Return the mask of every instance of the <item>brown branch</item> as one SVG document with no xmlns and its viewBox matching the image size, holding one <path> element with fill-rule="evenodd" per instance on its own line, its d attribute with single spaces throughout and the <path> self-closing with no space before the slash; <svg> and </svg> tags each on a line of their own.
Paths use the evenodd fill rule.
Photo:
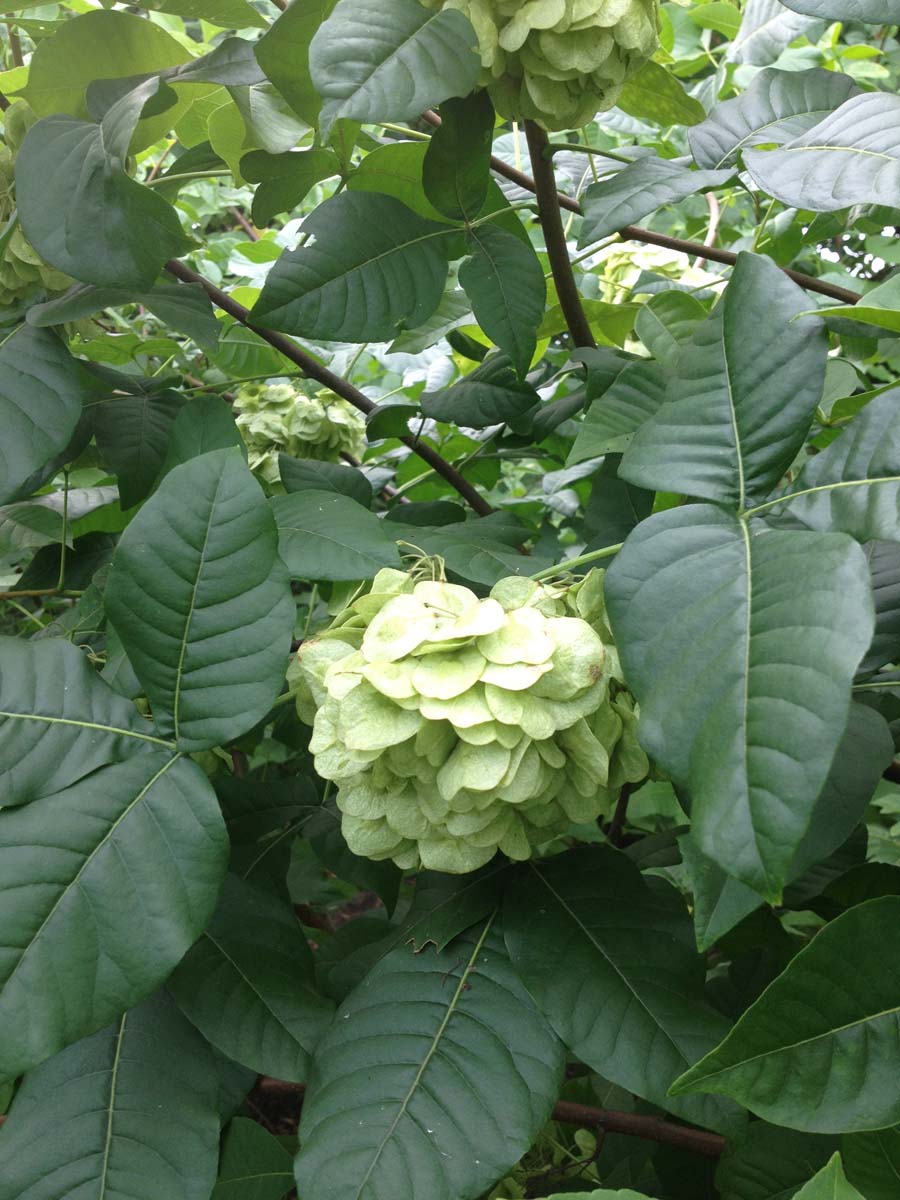
<svg viewBox="0 0 900 1200">
<path fill-rule="evenodd" d="M 11 21 L 7 23 L 10 48 L 14 67 L 20 67 L 24 65 L 24 60 L 21 43 L 18 33 L 15 27 L 15 23 Z"/>
<path fill-rule="evenodd" d="M 693 257 L 701 253 L 705 259 L 731 266 L 737 262 L 737 255 L 733 252 L 714 247 L 706 247 L 698 243 L 661 234 L 641 227 L 628 225 L 617 231 L 624 240 L 636 240 L 670 249 Z M 848 304 L 855 304 L 860 298 L 859 294 L 786 267 L 781 270 L 806 290 L 818 293 Z M 536 193 L 535 179 L 493 155 L 490 166 L 495 172 L 526 190 Z M 583 211 L 578 201 L 559 193 L 558 202 L 560 207 L 581 216 Z M 429 109 L 422 115 L 425 121 L 435 127 L 440 124 L 440 116 Z"/>
<path fill-rule="evenodd" d="M 607 832 L 607 836 L 611 844 L 617 847 L 621 846 L 629 799 L 632 791 L 632 785 L 625 782 L 620 791 L 616 808 Z"/>
<path fill-rule="evenodd" d="M 373 413 L 378 406 L 347 380 L 328 369 L 284 335 L 253 324 L 248 310 L 219 288 L 178 260 L 169 260 L 165 269 L 176 278 L 189 283 L 199 283 L 218 307 L 255 333 L 297 366 L 308 376 L 328 388 L 365 414 Z M 456 468 L 430 447 L 410 435 L 399 439 L 458 492 L 479 515 L 490 515 L 494 510 Z"/>
<path fill-rule="evenodd" d="M 251 241 L 256 242 L 260 240 L 260 235 L 256 229 L 240 210 L 235 206 L 229 206 L 229 212 Z"/>
<path fill-rule="evenodd" d="M 58 596 L 74 598 L 82 595 L 82 591 L 74 591 L 57 587 L 38 589 L 15 590 L 0 592 L 0 601 L 23 598 L 36 598 Z"/>
<path fill-rule="evenodd" d="M 549 140 L 543 128 L 534 121 L 527 120 L 525 126 L 533 173 L 535 194 L 538 200 L 539 217 L 559 302 L 575 347 L 595 347 L 596 343 L 584 310 L 575 280 L 566 242 L 552 159 L 549 154 Z"/>
<path fill-rule="evenodd" d="M 10 102 L 4 93 L 0 92 L 0 111 L 6 111 L 10 106 Z"/>
<path fill-rule="evenodd" d="M 553 1110 L 552 1119 L 561 1123 L 628 1135 L 692 1151 L 711 1158 L 717 1158 L 724 1151 L 726 1139 L 718 1134 L 668 1121 L 664 1118 L 595 1107 L 567 1101 L 559 1101 Z M 305 1091 L 305 1085 L 291 1083 L 263 1076 L 259 1078 L 252 1094 L 258 1099 L 265 1097 L 294 1100 L 299 1111 Z"/>
</svg>

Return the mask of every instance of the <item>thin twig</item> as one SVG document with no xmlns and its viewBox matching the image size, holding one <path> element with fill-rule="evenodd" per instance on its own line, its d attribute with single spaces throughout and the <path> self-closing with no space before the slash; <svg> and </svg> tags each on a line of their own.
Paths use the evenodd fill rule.
<svg viewBox="0 0 900 1200">
<path fill-rule="evenodd" d="M 709 212 L 709 221 L 708 230 L 703 244 L 706 249 L 715 245 L 721 215 L 721 211 L 718 199 L 712 191 L 705 193 L 705 198 Z M 705 266 L 706 258 L 705 254 L 697 257 L 693 264 L 695 268 L 701 268 Z"/>
<path fill-rule="evenodd" d="M 621 846 L 629 799 L 632 791 L 631 783 L 625 783 L 620 790 L 616 809 L 607 831 L 607 836 L 611 844 L 616 847 Z"/>
<path fill-rule="evenodd" d="M 693 257 L 702 253 L 706 259 L 726 265 L 735 265 L 738 256 L 733 252 L 715 247 L 705 247 L 699 243 L 662 234 L 641 227 L 629 225 L 618 231 L 623 239 L 640 241 L 673 250 Z M 818 293 L 849 304 L 855 304 L 860 298 L 859 294 L 789 268 L 780 268 L 792 279 L 807 290 Z M 491 157 L 492 170 L 524 189 L 537 193 L 534 179 L 496 156 Z M 578 201 L 558 193 L 558 202 L 561 207 L 578 215 L 583 215 L 581 206 Z M 442 123 L 439 115 L 428 109 L 422 116 L 425 121 L 435 127 Z"/>
<path fill-rule="evenodd" d="M 184 282 L 201 284 L 216 305 L 276 349 L 297 366 L 307 375 L 343 398 L 360 411 L 367 414 L 374 412 L 378 406 L 356 387 L 324 366 L 284 335 L 253 324 L 248 310 L 219 288 L 178 260 L 171 260 L 165 265 L 168 272 Z M 413 451 L 455 489 L 479 515 L 488 515 L 495 510 L 458 471 L 431 447 L 410 436 L 405 436 L 398 439 Z"/>
<path fill-rule="evenodd" d="M 596 343 L 590 327 L 574 277 L 562 222 L 554 171 L 547 134 L 539 124 L 529 120 L 524 124 L 530 154 L 540 217 L 547 252 L 560 305 L 575 347 L 595 347 Z"/>
<path fill-rule="evenodd" d="M 260 240 L 260 235 L 256 229 L 240 210 L 235 206 L 229 206 L 229 212 L 251 241 L 256 242 Z"/>
<path fill-rule="evenodd" d="M 83 591 L 77 590 L 54 588 L 14 590 L 0 592 L 0 601 L 24 598 L 36 598 L 58 596 L 69 598 L 76 598 L 83 595 Z"/>
<path fill-rule="evenodd" d="M 7 24 L 10 48 L 14 67 L 22 67 L 24 64 L 21 42 L 13 21 L 7 22 Z"/>
</svg>

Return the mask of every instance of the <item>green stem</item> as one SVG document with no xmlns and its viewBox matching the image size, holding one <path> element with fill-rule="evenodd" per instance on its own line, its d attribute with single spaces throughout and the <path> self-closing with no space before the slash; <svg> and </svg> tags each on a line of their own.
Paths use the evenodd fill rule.
<svg viewBox="0 0 900 1200">
<path fill-rule="evenodd" d="M 144 182 L 144 186 L 151 187 L 156 187 L 171 183 L 230 176 L 232 172 L 228 170 L 207 170 L 159 176 L 153 179 L 149 179 Z"/>
<path fill-rule="evenodd" d="M 571 572 L 573 569 L 616 555 L 622 548 L 625 543 L 617 543 L 567 560 L 550 568 L 545 569 L 530 576 L 535 582 Z"/>
<path fill-rule="evenodd" d="M 63 592 L 64 585 L 68 528 L 68 520 L 69 474 L 67 468 L 64 472 L 63 515 L 62 539 L 61 540 L 59 573 L 56 588 L 57 592 Z"/>
<path fill-rule="evenodd" d="M 900 678 L 897 679 L 884 681 L 874 681 L 862 684 L 854 685 L 852 689 L 854 692 L 866 690 L 900 689 Z"/>
<path fill-rule="evenodd" d="M 302 636 L 303 642 L 308 638 L 313 616 L 314 610 L 318 600 L 318 585 L 313 583 L 310 595 L 308 609 Z"/>
<path fill-rule="evenodd" d="M 387 130 L 401 134 L 412 139 L 419 140 L 430 141 L 431 135 L 402 125 L 385 122 L 379 122 L 380 127 Z"/>
<path fill-rule="evenodd" d="M 574 152 L 611 159 L 626 165 L 631 165 L 635 160 L 619 153 L 579 144 L 566 142 L 562 143 L 553 142 L 549 148 L 551 156 L 563 151 Z"/>
</svg>

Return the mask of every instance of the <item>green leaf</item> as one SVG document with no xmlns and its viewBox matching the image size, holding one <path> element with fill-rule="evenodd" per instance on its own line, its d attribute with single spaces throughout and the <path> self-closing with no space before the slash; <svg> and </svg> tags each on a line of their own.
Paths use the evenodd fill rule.
<svg viewBox="0 0 900 1200">
<path fill-rule="evenodd" d="M 200 284 L 156 283 L 150 290 L 139 293 L 127 287 L 101 287 L 91 284 L 76 284 L 62 296 L 30 308 L 27 315 L 28 323 L 39 327 L 52 326 L 74 321 L 107 308 L 116 308 L 128 304 L 142 304 L 167 324 L 191 337 L 202 348 L 215 349 L 219 335 L 219 326 L 214 316 L 210 299 L 204 288 Z"/>
<path fill-rule="evenodd" d="M 5 762 L 3 806 L 23 804 L 63 789 L 107 763 L 121 761 L 138 752 L 165 745 L 133 705 L 108 687 L 90 667 L 86 656 L 68 641 L 52 638 L 37 642 L 4 637 L 0 642 L 0 758 Z"/>
<path fill-rule="evenodd" d="M 268 78 L 275 86 L 298 115 L 309 125 L 316 126 L 321 105 L 321 100 L 312 82 L 309 64 L 309 49 L 313 36 L 334 6 L 334 0 L 296 0 L 279 16 L 255 47 L 257 60 Z"/>
<path fill-rule="evenodd" d="M 871 1132 L 845 1136 L 842 1141 L 842 1153 L 845 1167 L 851 1181 L 862 1190 L 866 1200 L 893 1200 L 900 1177 L 900 1126 Z"/>
<path fill-rule="evenodd" d="M 712 2 L 702 2 L 688 12 L 689 19 L 702 28 L 709 28 L 721 33 L 729 39 L 733 39 L 736 35 L 740 26 L 740 15 L 736 9 L 722 0 L 712 0 Z"/>
<path fill-rule="evenodd" d="M 98 126 L 66 115 L 47 117 L 29 129 L 16 160 L 17 208 L 25 235 L 46 262 L 83 282 L 144 290 L 151 288 L 167 259 L 183 254 L 190 246 L 173 207 L 162 197 L 132 180 L 123 169 L 130 137 L 147 97 L 154 94 L 159 82 L 154 78 L 116 102 Z"/>
<path fill-rule="evenodd" d="M 820 1166 L 824 1165 L 836 1147 L 835 1139 L 770 1125 L 763 1122 L 751 1122 L 739 1137 L 728 1144 L 718 1166 L 715 1181 L 722 1200 L 789 1200 Z"/>
<path fill-rule="evenodd" d="M 900 97 L 884 92 L 873 92 L 852 97 L 810 130 L 775 150 L 747 149 L 743 156 L 745 167 L 759 187 L 786 204 L 819 212 L 835 211 L 857 204 L 894 204 L 900 187 Z"/>
<path fill-rule="evenodd" d="M 626 81 L 618 99 L 618 107 L 630 116 L 664 126 L 673 124 L 691 126 L 703 120 L 707 114 L 702 105 L 685 91 L 684 87 L 674 75 L 662 65 L 650 60 Z"/>
<path fill-rule="evenodd" d="M 758 73 L 745 93 L 715 106 L 706 120 L 690 129 L 688 135 L 691 151 L 699 166 L 712 169 L 735 165 L 739 152 L 762 144 L 781 145 L 807 132 L 852 96 L 860 93 L 859 87 L 849 75 L 820 68 L 794 72 L 767 68 Z"/>
<path fill-rule="evenodd" d="M 212 451 L 237 447 L 245 458 L 246 451 L 230 405 L 219 396 L 199 393 L 181 408 L 171 430 L 168 447 L 161 474 L 166 474 L 175 467 Z"/>
<path fill-rule="evenodd" d="M 529 998 L 506 957 L 501 936 L 489 923 L 454 940 L 441 955 L 430 948 L 417 955 L 405 946 L 392 951 L 379 962 L 343 1004 L 316 1055 L 304 1106 L 300 1132 L 302 1150 L 296 1161 L 298 1191 L 321 1200 L 371 1200 L 385 1196 L 449 1196 L 470 1200 L 482 1195 L 520 1159 L 548 1118 L 563 1078 L 563 1048 Z M 399 1065 L 396 1054 L 396 1029 L 403 1029 L 404 1051 Z"/>
<path fill-rule="evenodd" d="M 433 944 L 441 952 L 459 935 L 474 925 L 487 919 L 498 906 L 509 871 L 508 864 L 498 860 L 466 876 L 454 876 L 424 870 L 418 874 L 412 902 L 402 922 L 395 943 L 409 945 L 418 953 Z"/>
<path fill-rule="evenodd" d="M 423 178 L 425 161 L 430 143 L 400 141 L 378 146 L 363 158 L 349 176 L 347 185 L 350 191 L 373 192 L 399 200 L 404 206 L 427 220 L 440 223 L 449 221 L 430 201 L 424 191 Z"/>
<path fill-rule="evenodd" d="M 798 13 L 829 20 L 858 21 L 889 25 L 896 23 L 898 18 L 896 0 L 781 0 L 786 7 Z"/>
<path fill-rule="evenodd" d="M 701 1091 L 730 1095 L 764 1119 L 811 1132 L 852 1132 L 883 1128 L 900 1119 L 900 1096 L 895 1086 L 898 1064 L 896 1027 L 900 1010 L 900 992 L 894 972 L 882 969 L 900 950 L 900 897 L 887 896 L 854 907 L 825 926 L 739 1020 L 723 1043 L 675 1082 L 673 1094 Z M 840 979 L 840 987 L 822 987 L 822 979 Z"/>
<path fill-rule="evenodd" d="M 420 398 L 422 412 L 432 419 L 480 430 L 499 423 L 508 423 L 514 427 L 540 404 L 540 397 L 532 386 L 518 379 L 506 354 L 494 354 L 452 387 L 433 392 L 425 392 Z"/>
<path fill-rule="evenodd" d="M 793 41 L 807 34 L 813 41 L 822 29 L 822 22 L 786 11 L 780 0 L 749 0 L 743 10 L 741 26 L 738 35 L 727 51 L 727 61 L 757 66 L 766 66 L 774 62 Z"/>
<path fill-rule="evenodd" d="M 606 599 L 627 679 L 640 703 L 642 745 L 690 796 L 694 835 L 703 851 L 729 873 L 767 898 L 779 898 L 792 860 L 803 839 L 847 721 L 852 677 L 870 642 L 874 624 L 867 565 L 862 551 L 843 535 L 777 532 L 746 524 L 712 505 L 690 505 L 657 514 L 637 528 L 606 574 Z"/>
<path fill-rule="evenodd" d="M 364 473 L 352 466 L 316 460 L 302 460 L 279 454 L 279 470 L 282 483 L 287 493 L 315 490 L 320 492 L 329 491 L 349 497 L 366 508 L 370 508 L 373 496 L 372 486 Z"/>
<path fill-rule="evenodd" d="M 592 479 L 590 492 L 585 505 L 584 520 L 584 529 L 588 539 L 586 551 L 616 544 L 623 542 L 637 524 L 649 516 L 653 508 L 655 494 L 633 486 L 618 477 L 617 473 L 620 459 L 619 455 L 608 455 Z"/>
<path fill-rule="evenodd" d="M 681 291 L 664 291 L 652 296 L 640 309 L 635 320 L 635 332 L 654 358 L 667 367 L 676 367 L 681 351 L 690 340 L 697 326 L 707 315 L 707 309 L 694 297 Z"/>
<path fill-rule="evenodd" d="M 436 311 L 448 273 L 443 243 L 448 229 L 419 218 L 398 201 L 386 196 L 352 192 L 335 196 L 318 207 L 304 222 L 304 232 L 314 236 L 314 243 L 283 254 L 273 268 L 251 315 L 257 324 L 306 337 L 362 342 L 391 340 L 405 326 L 415 327 Z"/>
<path fill-rule="evenodd" d="M 791 485 L 784 501 L 767 507 L 767 515 L 778 524 L 815 529 L 839 529 L 862 541 L 874 539 L 900 540 L 900 430 L 897 425 L 896 414 L 900 390 L 895 388 L 874 398 L 828 448 L 811 458 Z"/>
<path fill-rule="evenodd" d="M 292 1155 L 279 1140 L 254 1120 L 237 1117 L 230 1124 L 223 1140 L 218 1179 L 210 1200 L 280 1200 L 293 1185 Z"/>
<path fill-rule="evenodd" d="M 0 1191 L 1 1200 L 40 1200 L 51 1195 L 71 1197 L 91 1195 L 116 1200 L 207 1200 L 215 1178 L 219 1131 L 216 1068 L 209 1048 L 163 994 L 155 995 L 102 1031 L 74 1044 L 28 1074 L 18 1092 L 0 1140 L 5 1158 Z"/>
<path fill-rule="evenodd" d="M 169 13 L 190 19 L 203 20 L 222 28 L 233 28 L 238 29 L 265 26 L 265 19 L 253 7 L 249 0 L 136 0 L 137 7 L 149 10 Z"/>
<path fill-rule="evenodd" d="M 395 908 L 403 875 L 391 860 L 376 861 L 356 855 L 349 849 L 341 829 L 341 814 L 332 800 L 317 805 L 309 813 L 303 824 L 303 835 L 322 864 L 340 879 L 353 883 L 365 891 L 374 891 L 381 899 L 389 913 Z"/>
<path fill-rule="evenodd" d="M 82 413 L 82 403 L 93 391 L 89 377 L 54 334 L 22 326 L 7 337 L 0 347 L 0 420 L 3 430 L 3 442 L 0 448 L 0 504 L 10 501 L 34 473 L 68 446 Z"/>
<path fill-rule="evenodd" d="M 511 960 L 538 1005 L 573 1055 L 610 1081 L 699 1124 L 731 1132 L 740 1124 L 740 1116 L 732 1106 L 675 1103 L 667 1099 L 667 1088 L 674 1078 L 726 1033 L 728 1022 L 704 1003 L 703 995 L 704 966 L 694 949 L 690 918 L 676 893 L 667 887 L 664 894 L 648 887 L 637 868 L 624 854 L 609 847 L 586 847 L 523 867 L 507 888 L 504 901 L 504 929 Z"/>
<path fill-rule="evenodd" d="M 272 503 L 279 534 L 279 549 L 292 577 L 305 580 L 358 580 L 372 578 L 383 567 L 401 568 L 399 552 L 381 520 L 355 501 L 345 496 L 323 491 L 306 490 L 273 498 Z"/>
<path fill-rule="evenodd" d="M 579 429 L 567 460 L 567 467 L 612 452 L 621 452 L 629 445 L 637 429 L 656 412 L 665 398 L 666 376 L 659 364 L 643 360 L 621 365 L 616 378 L 591 405 Z"/>
<path fill-rule="evenodd" d="M 741 254 L 723 298 L 685 346 L 668 384 L 665 404 L 639 428 L 625 453 L 619 474 L 642 487 L 688 494 L 743 508 L 768 496 L 798 452 L 823 391 L 828 344 L 822 323 L 816 317 L 793 319 L 807 307 L 803 292 L 768 259 L 748 254 Z"/>
<path fill-rule="evenodd" d="M 818 310 L 818 314 L 840 332 L 843 323 L 849 321 L 886 330 L 891 333 L 900 334 L 900 276 L 894 276 L 885 283 L 867 292 L 858 304 L 830 307 Z"/>
<path fill-rule="evenodd" d="M 291 843 L 318 804 L 315 789 L 310 779 L 299 777 L 273 781 L 257 776 L 241 779 L 231 776 L 217 776 L 215 785 L 225 818 L 231 849 L 230 870 L 239 877 L 283 896 L 287 894 L 285 885 L 290 859 Z"/>
<path fill-rule="evenodd" d="M 543 270 L 535 251 L 506 230 L 485 225 L 470 230 L 468 237 L 469 256 L 459 267 L 459 281 L 470 301 L 476 319 L 487 336 L 510 357 L 520 377 L 524 377 L 531 364 L 537 342 L 537 331 L 543 319 L 547 293 Z"/>
<path fill-rule="evenodd" d="M 295 609 L 285 568 L 278 557 L 275 524 L 261 489 L 236 449 L 211 452 L 172 470 L 126 531 L 117 548 L 105 597 L 108 613 L 152 705 L 157 726 L 185 751 L 217 746 L 251 728 L 269 711 L 284 679 Z"/>
<path fill-rule="evenodd" d="M 217 907 L 207 929 L 178 966 L 167 986 L 185 1015 L 220 1052 L 259 1073 L 299 1082 L 306 1079 L 311 1055 L 331 1017 L 333 1006 L 313 991 L 314 972 L 312 955 L 290 905 L 234 875 L 226 876 Z"/>
<path fill-rule="evenodd" d="M 161 392 L 119 396 L 92 407 L 92 423 L 97 444 L 104 461 L 119 478 L 119 491 L 123 508 L 130 508 L 145 498 L 151 491 L 167 453 L 171 431 L 184 402 L 184 395 L 172 390 Z"/>
<path fill-rule="evenodd" d="M 211 787 L 196 764 L 159 749 L 104 767 L 62 791 L 0 814 L 0 940 L 5 948 L 0 959 L 0 1015 L 5 1033 L 0 1049 L 0 1078 L 9 1078 L 44 1061 L 74 1041 L 98 1029 L 159 987 L 203 930 L 212 912 L 227 860 L 228 844 L 220 811 Z"/>
<path fill-rule="evenodd" d="M 260 227 L 266 227 L 277 214 L 294 210 L 317 183 L 340 173 L 340 161 L 330 149 L 311 149 L 272 154 L 265 150 L 255 150 L 243 156 L 240 163 L 242 176 L 250 183 L 259 183 L 252 202 L 252 219 Z"/>
<path fill-rule="evenodd" d="M 320 26 L 312 40 L 309 58 L 312 82 L 322 99 L 321 132 L 325 138 L 336 119 L 348 118 L 365 123 L 418 119 L 422 111 L 451 97 L 466 96 L 477 84 L 481 68 L 476 32 L 463 14 L 454 10 L 430 11 L 414 0 L 339 0 L 328 19 Z"/>
<path fill-rule="evenodd" d="M 795 1200 L 864 1200 L 859 1192 L 846 1178 L 839 1153 L 835 1153 L 826 1165 L 803 1187 L 797 1192 Z M 872 1200 L 868 1196 L 865 1200 Z"/>
<path fill-rule="evenodd" d="M 578 246 L 584 248 L 647 216 L 663 206 L 676 203 L 700 191 L 707 191 L 724 185 L 734 173 L 730 170 L 694 170 L 683 160 L 671 160 L 649 156 L 624 167 L 609 178 L 593 184 L 587 189 L 584 199 L 584 217 L 579 235 Z"/>
<path fill-rule="evenodd" d="M 868 542 L 864 547 L 869 563 L 875 607 L 875 633 L 867 654 L 860 665 L 860 672 L 868 673 L 897 660 L 900 655 L 900 546 L 896 541 L 876 541 Z"/>
<path fill-rule="evenodd" d="M 479 215 L 486 202 L 490 180 L 490 165 L 495 113 L 487 92 L 481 90 L 464 99 L 449 99 L 441 105 L 442 123 L 433 133 L 425 154 L 422 178 L 425 195 L 433 206 L 444 216 L 456 221 L 471 221 Z"/>
</svg>

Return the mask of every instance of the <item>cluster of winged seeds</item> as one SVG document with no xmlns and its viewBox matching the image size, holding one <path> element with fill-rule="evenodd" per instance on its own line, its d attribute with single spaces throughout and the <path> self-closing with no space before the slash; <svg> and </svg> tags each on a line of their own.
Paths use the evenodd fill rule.
<svg viewBox="0 0 900 1200">
<path fill-rule="evenodd" d="M 536 119 L 549 129 L 576 128 L 590 121 L 598 111 L 614 107 L 624 82 L 657 50 L 659 0 L 424 0 L 428 8 L 460 10 L 468 17 L 478 36 L 483 68 L 482 84 L 488 87 L 497 111 L 506 117 Z"/>
<path fill-rule="evenodd" d="M 337 461 L 343 451 L 360 458 L 365 449 L 365 420 L 355 408 L 325 388 L 311 397 L 288 383 L 267 385 L 254 383 L 244 385 L 238 390 L 236 400 L 239 411 L 236 419 L 248 450 L 250 467 L 270 484 L 279 480 L 278 455 L 282 452 L 296 458 Z"/>
<path fill-rule="evenodd" d="M 376 859 L 392 859 L 401 866 L 464 874 L 488 862 L 498 850 L 515 860 L 528 859 L 534 846 L 609 810 L 622 784 L 645 778 L 649 765 L 635 735 L 636 717 L 604 619 L 601 571 L 570 587 L 550 587 L 519 576 L 502 579 L 483 600 L 466 587 L 386 569 L 377 574 L 370 591 L 357 597 L 324 634 L 300 648 L 298 712 L 314 728 L 311 745 L 319 775 L 335 782 L 344 836 L 354 853 Z"/>
<path fill-rule="evenodd" d="M 16 226 L 0 256 L 0 310 L 14 307 L 41 288 L 51 294 L 64 291 L 73 283 L 72 279 L 44 262 L 25 237 L 20 227 Z M 0 144 L 0 235 L 5 231 L 15 209 L 15 176 L 14 157 L 29 126 L 36 118 L 26 103 L 19 101 L 11 105 L 4 115 L 4 144 Z"/>
</svg>

